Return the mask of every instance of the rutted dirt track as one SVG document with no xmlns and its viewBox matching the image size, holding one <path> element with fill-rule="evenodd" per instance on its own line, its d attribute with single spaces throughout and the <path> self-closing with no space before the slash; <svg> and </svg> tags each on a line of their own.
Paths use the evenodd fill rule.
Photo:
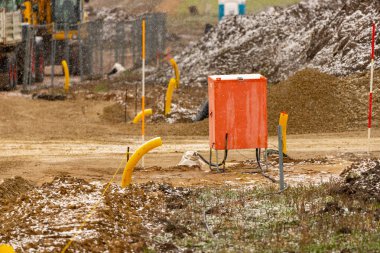
<svg viewBox="0 0 380 253">
<path fill-rule="evenodd" d="M 19 97 L 12 93 L 2 93 L 1 98 L 2 111 L 0 128 L 1 132 L 0 153 L 0 179 L 21 176 L 39 184 L 50 181 L 57 175 L 71 175 L 90 180 L 99 180 L 104 182 L 108 181 L 119 165 L 122 158 L 129 146 L 133 152 L 140 144 L 139 127 L 131 124 L 111 124 L 100 119 L 104 108 L 112 103 L 105 101 L 91 101 L 80 99 L 69 101 L 50 102 L 34 100 L 28 97 Z M 146 158 L 146 165 L 148 169 L 135 171 L 135 182 L 145 182 L 149 181 L 168 182 L 178 185 L 207 185 L 231 183 L 248 183 L 267 182 L 257 174 L 246 174 L 254 170 L 255 164 L 250 169 L 230 169 L 224 174 L 218 174 L 207 172 L 207 168 L 180 168 L 176 167 L 184 152 L 189 150 L 198 151 L 206 156 L 208 152 L 208 143 L 207 136 L 171 136 L 170 133 L 179 129 L 185 133 L 194 128 L 204 127 L 204 121 L 201 125 L 188 123 L 174 124 L 160 123 L 147 130 L 155 133 L 149 137 L 159 136 L 163 138 L 164 145 L 150 153 Z M 329 163 L 313 162 L 307 163 L 289 162 L 286 168 L 289 181 L 296 182 L 306 178 L 314 181 L 328 178 L 337 175 L 349 164 L 352 157 L 346 153 L 364 154 L 367 148 L 366 132 L 350 132 L 341 134 L 295 135 L 288 137 L 289 155 L 294 159 L 323 159 L 328 156 Z M 232 151 L 229 156 L 228 165 L 232 168 L 234 164 L 254 158 L 254 151 Z M 374 151 L 380 152 L 380 142 L 379 133 L 375 132 L 376 138 L 373 143 Z M 275 137 L 269 138 L 270 148 L 276 149 L 277 141 Z M 276 176 L 278 171 L 273 167 L 270 173 Z M 117 180 L 121 177 L 121 170 Z"/>
</svg>

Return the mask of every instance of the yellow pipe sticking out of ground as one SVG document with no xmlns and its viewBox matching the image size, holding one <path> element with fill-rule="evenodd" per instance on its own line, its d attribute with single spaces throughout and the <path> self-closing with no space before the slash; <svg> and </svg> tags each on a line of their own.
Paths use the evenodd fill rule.
<svg viewBox="0 0 380 253">
<path fill-rule="evenodd" d="M 68 66 L 66 61 L 64 59 L 62 62 L 63 72 L 64 70 L 65 80 L 64 89 L 66 93 L 69 91 L 70 83 L 70 76 Z"/>
<path fill-rule="evenodd" d="M 146 110 L 139 112 L 135 117 L 133 121 L 134 125 L 135 124 L 139 123 L 142 119 L 143 114 L 144 112 L 144 116 L 148 116 L 152 115 L 153 112 L 152 109 L 146 109 Z"/>
<path fill-rule="evenodd" d="M 0 247 L 0 253 L 15 253 L 15 251 L 12 246 L 5 244 L 1 244 Z"/>
<path fill-rule="evenodd" d="M 175 87 L 176 89 L 177 83 L 176 79 L 172 78 L 171 78 L 169 83 L 165 98 L 165 115 L 168 115 L 171 111 L 171 105 L 172 97 Z"/>
<path fill-rule="evenodd" d="M 286 154 L 287 154 L 287 145 L 286 141 L 287 129 L 288 118 L 288 114 L 284 112 L 283 111 L 280 115 L 279 125 L 282 127 L 282 131 L 283 147 L 283 153 Z"/>
<path fill-rule="evenodd" d="M 171 61 L 170 62 L 174 70 L 176 83 L 176 88 L 179 88 L 180 80 L 180 74 L 177 63 L 176 62 L 173 58 L 169 60 Z"/>
<path fill-rule="evenodd" d="M 127 163 L 123 173 L 121 185 L 122 188 L 129 186 L 132 180 L 132 174 L 135 167 L 142 157 L 147 153 L 153 149 L 154 149 L 162 145 L 162 139 L 159 137 L 156 138 L 151 140 L 147 142 L 138 148 L 134 153 Z"/>
</svg>

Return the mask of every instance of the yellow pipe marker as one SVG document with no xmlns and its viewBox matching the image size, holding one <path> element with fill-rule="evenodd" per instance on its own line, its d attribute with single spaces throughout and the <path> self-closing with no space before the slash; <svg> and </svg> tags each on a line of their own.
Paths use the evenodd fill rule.
<svg viewBox="0 0 380 253">
<path fill-rule="evenodd" d="M 282 131 L 283 145 L 283 153 L 286 154 L 287 154 L 287 136 L 286 138 L 287 132 L 288 114 L 284 112 L 283 111 L 280 115 L 279 125 L 282 127 Z"/>
<path fill-rule="evenodd" d="M 165 98 L 165 115 L 168 115 L 171 111 L 171 105 L 172 97 L 174 90 L 176 87 L 177 83 L 176 79 L 172 78 L 171 78 L 169 83 Z"/>
<path fill-rule="evenodd" d="M 142 111 L 137 114 L 133 120 L 134 125 L 135 124 L 137 124 L 142 120 L 143 116 L 144 113 L 145 116 L 149 116 L 153 114 L 153 113 L 152 109 L 146 109 L 144 112 Z"/>
<path fill-rule="evenodd" d="M 68 93 L 70 86 L 70 78 L 68 66 L 66 61 L 64 59 L 62 62 L 63 72 L 64 70 L 65 80 L 64 89 L 66 93 Z"/>
<path fill-rule="evenodd" d="M 169 60 L 171 61 L 170 62 L 174 70 L 176 83 L 176 88 L 179 88 L 180 80 L 180 74 L 177 63 L 176 62 L 173 58 Z"/>
<path fill-rule="evenodd" d="M 159 137 L 156 138 L 151 140 L 147 142 L 138 148 L 134 153 L 127 163 L 123 173 L 121 184 L 121 187 L 124 188 L 130 185 L 130 184 L 132 180 L 132 174 L 135 167 L 141 158 L 147 153 L 153 149 L 158 147 L 162 145 L 162 139 Z"/>
<path fill-rule="evenodd" d="M 0 247 L 0 253 L 15 253 L 15 251 L 11 245 L 3 244 L 1 244 Z"/>
</svg>

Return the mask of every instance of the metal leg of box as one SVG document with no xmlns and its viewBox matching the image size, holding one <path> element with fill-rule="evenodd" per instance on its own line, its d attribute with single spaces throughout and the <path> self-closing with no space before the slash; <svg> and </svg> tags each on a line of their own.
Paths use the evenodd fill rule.
<svg viewBox="0 0 380 253">
<path fill-rule="evenodd" d="M 215 149 L 216 159 L 216 166 L 217 172 L 220 172 L 219 167 L 218 154 L 218 150 Z"/>
<path fill-rule="evenodd" d="M 210 172 L 211 171 L 216 168 L 216 171 L 220 173 L 221 172 L 225 172 L 227 156 L 228 156 L 228 134 L 226 134 L 225 151 L 223 160 L 220 164 L 219 162 L 218 155 L 218 151 L 219 150 L 215 149 L 216 159 L 216 163 L 213 163 L 212 160 L 212 154 L 214 147 L 214 145 L 211 146 L 213 147 L 210 147 L 209 160 L 210 161 L 206 161 L 202 156 L 201 159 L 209 165 Z M 222 168 L 219 167 L 222 166 Z"/>
<path fill-rule="evenodd" d="M 212 170 L 212 148 L 210 148 L 209 159 L 210 163 L 209 161 L 209 168 L 211 172 Z"/>
</svg>

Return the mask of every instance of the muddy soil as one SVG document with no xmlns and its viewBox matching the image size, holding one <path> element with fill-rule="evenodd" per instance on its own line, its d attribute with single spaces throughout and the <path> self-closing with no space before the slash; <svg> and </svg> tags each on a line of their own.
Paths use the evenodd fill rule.
<svg viewBox="0 0 380 253">
<path fill-rule="evenodd" d="M 279 252 L 285 248 L 287 252 L 309 252 L 319 248 L 321 252 L 378 252 L 379 248 L 378 243 L 373 243 L 379 235 L 379 211 L 378 202 L 372 202 L 333 192 L 338 187 L 338 183 L 326 183 L 319 186 L 306 185 L 288 188 L 283 194 L 277 194 L 277 189 L 273 187 L 260 187 L 241 185 L 236 186 L 226 185 L 218 187 L 174 187 L 170 184 L 158 183 L 143 183 L 122 189 L 114 184 L 102 195 L 106 185 L 100 182 L 89 182 L 85 180 L 66 176 L 61 176 L 29 191 L 12 202 L 0 206 L 0 241 L 10 244 L 19 252 L 60 252 L 68 242 L 72 239 L 68 252 L 211 252 L 227 250 L 231 252 L 261 252 L 272 251 Z"/>
<path fill-rule="evenodd" d="M 77 232 L 82 221 L 93 205 L 99 201 L 99 207 L 83 229 L 83 233 L 74 242 L 71 249 L 76 252 L 93 252 L 95 247 L 100 252 L 141 252 L 149 250 L 168 252 L 198 251 L 186 244 L 186 237 L 205 238 L 204 234 L 195 235 L 193 227 L 203 228 L 197 232 L 206 233 L 203 206 L 192 193 L 205 187 L 214 187 L 247 189 L 269 187 L 275 192 L 279 187 L 261 175 L 252 150 L 230 151 L 225 173 L 209 172 L 207 166 L 197 167 L 176 166 L 185 152 L 191 150 L 198 151 L 207 158 L 208 152 L 207 121 L 196 123 L 173 123 L 148 121 L 147 139 L 161 135 L 164 145 L 145 156 L 145 168 L 137 167 L 133 175 L 133 186 L 125 191 L 120 189 L 121 174 L 126 162 L 124 158 L 128 146 L 132 153 L 141 143 L 140 126 L 120 121 L 121 116 L 124 120 L 123 105 L 124 89 L 115 87 L 105 92 L 95 92 L 96 84 L 74 91 L 66 101 L 49 101 L 33 99 L 31 95 L 21 95 L 17 92 L 0 93 L 0 132 L 0 198 L 0 213 L 0 241 L 10 243 L 20 251 L 52 252 L 61 250 L 65 243 Z M 318 185 L 337 179 L 342 171 L 354 162 L 367 157 L 367 131 L 352 131 L 352 132 L 288 135 L 289 159 L 285 159 L 285 181 L 290 186 Z M 273 178 L 278 179 L 277 157 L 270 157 L 266 174 Z M 380 155 L 380 132 L 376 129 L 373 133 L 372 156 Z M 159 109 L 154 94 L 160 94 L 162 87 L 148 89 L 148 105 Z M 119 172 L 105 197 L 101 197 L 102 189 L 119 167 Z M 183 107 L 191 107 L 191 95 L 198 94 L 197 100 L 202 91 L 187 89 L 189 98 L 184 95 Z M 129 120 L 134 114 L 134 100 L 127 102 Z M 277 138 L 273 135 L 269 140 L 269 148 L 277 149 Z M 193 212 L 187 205 L 193 201 L 200 207 L 199 211 Z M 198 215 L 196 220 L 189 218 L 191 213 Z M 207 215 L 214 216 L 211 211 Z"/>
<path fill-rule="evenodd" d="M 105 186 L 98 182 L 90 183 L 84 180 L 70 177 L 57 177 L 52 182 L 46 183 L 24 195 L 16 201 L 1 206 L 0 227 L 0 241 L 9 243 L 19 251 L 34 252 L 59 252 L 69 240 L 73 236 L 81 229 L 80 235 L 76 237 L 69 251 L 80 252 L 143 252 L 149 248 L 158 250 L 165 246 L 154 241 L 155 234 L 170 232 L 174 234 L 183 233 L 190 233 L 190 231 L 179 232 L 173 233 L 179 225 L 170 223 L 170 213 L 172 209 L 185 208 L 175 205 L 178 201 L 184 206 L 183 200 L 192 194 L 189 189 L 175 188 L 169 185 L 147 184 L 129 188 L 124 190 L 114 184 L 105 195 L 101 195 L 102 190 Z M 81 227 L 80 225 L 85 215 L 93 210 L 93 215 L 87 217 L 85 225 Z"/>
<path fill-rule="evenodd" d="M 81 88 L 75 89 L 66 101 L 48 101 L 32 99 L 32 95 L 22 95 L 17 92 L 8 92 L 0 93 L 0 105 L 2 109 L 0 116 L 0 179 L 20 176 L 39 184 L 50 181 L 57 175 L 72 175 L 89 180 L 107 181 L 117 168 L 128 147 L 133 151 L 140 145 L 140 126 L 130 123 L 135 111 L 134 85 L 125 85 L 124 81 L 117 82 L 104 80 L 103 83 L 84 84 Z M 329 132 L 333 126 L 350 126 L 350 122 L 344 125 L 339 117 L 331 117 L 328 122 L 321 113 L 329 110 L 336 112 L 334 108 L 323 106 L 315 108 L 316 117 L 302 108 L 302 102 L 308 97 L 315 104 L 334 101 L 327 99 L 320 101 L 307 91 L 303 92 L 297 102 L 294 90 L 302 84 L 325 75 L 310 71 L 300 73 L 292 82 L 284 83 L 282 87 L 276 86 L 270 87 L 269 96 L 272 101 L 269 105 L 270 115 L 270 133 L 274 131 L 274 122 L 277 122 L 274 111 L 280 111 L 281 106 L 298 105 L 294 108 L 290 107 L 288 146 L 289 154 L 293 159 L 321 159 L 328 158 L 330 164 L 291 164 L 288 168 L 290 181 L 297 183 L 305 179 L 315 182 L 339 175 L 351 159 L 350 152 L 359 157 L 367 151 L 366 130 L 349 132 L 295 135 L 298 131 L 315 132 Z M 147 139 L 159 136 L 163 139 L 164 145 L 150 153 L 145 159 L 146 167 L 174 168 L 164 171 L 152 169 L 145 171 L 135 171 L 135 182 L 146 182 L 153 180 L 160 182 L 169 182 L 175 185 L 220 185 L 226 182 L 243 183 L 267 182 L 260 175 L 242 173 L 248 171 L 230 170 L 222 175 L 206 172 L 207 168 L 200 170 L 175 168 L 184 152 L 194 150 L 208 157 L 208 122 L 168 124 L 165 120 L 152 122 L 148 120 L 147 129 Z M 185 88 L 180 90 L 172 100 L 181 107 L 193 110 L 202 99 L 205 89 Z M 147 107 L 152 107 L 159 112 L 164 88 L 160 86 L 147 86 Z M 241 151 L 231 151 L 228 160 L 228 166 L 233 166 L 245 160 L 254 159 L 254 152 L 246 149 Z M 372 147 L 375 156 L 380 150 L 380 132 L 374 130 Z M 277 137 L 269 137 L 269 148 L 277 149 Z M 127 123 L 124 122 L 125 96 L 125 86 L 128 90 L 127 103 Z M 280 100 L 288 96 L 293 97 L 293 101 Z M 344 127 L 336 127 L 340 131 L 344 131 Z M 275 177 L 277 172 L 274 168 L 272 173 Z M 365 81 L 363 77 L 358 85 Z M 327 83 L 324 88 L 332 83 Z"/>
</svg>

